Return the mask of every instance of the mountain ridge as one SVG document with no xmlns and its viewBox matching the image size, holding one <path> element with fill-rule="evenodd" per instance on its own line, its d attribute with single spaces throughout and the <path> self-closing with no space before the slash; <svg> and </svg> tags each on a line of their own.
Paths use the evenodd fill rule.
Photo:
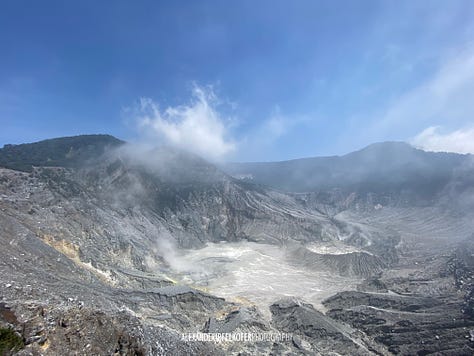
<svg viewBox="0 0 474 356">
<path fill-rule="evenodd" d="M 392 191 L 401 192 L 408 190 L 412 193 L 422 192 L 422 198 L 434 196 L 448 184 L 456 170 L 472 161 L 474 156 L 465 154 L 427 152 L 413 147 L 406 143 L 396 142 L 384 142 L 370 145 L 360 150 L 340 156 L 312 157 L 286 161 L 272 162 L 231 163 L 223 165 L 222 169 L 232 176 L 264 185 L 287 192 L 313 192 L 328 191 L 336 189 L 349 193 L 354 191 L 363 193 Z"/>
<path fill-rule="evenodd" d="M 329 195 L 331 200 L 346 201 L 351 194 L 356 194 L 356 203 L 376 205 L 396 204 L 405 203 L 426 205 L 441 200 L 446 191 L 454 192 L 458 196 L 471 189 L 470 173 L 474 173 L 473 155 L 464 154 L 428 152 L 413 147 L 407 143 L 394 141 L 375 143 L 353 152 L 340 156 L 311 157 L 285 161 L 212 164 L 191 152 L 167 146 L 163 146 L 146 150 L 137 145 L 129 144 L 110 135 L 82 135 L 52 139 L 28 144 L 14 145 L 6 145 L 0 149 L 0 167 L 15 169 L 20 171 L 31 172 L 34 167 L 53 167 L 76 168 L 90 166 L 107 158 L 107 152 L 115 152 L 124 157 L 129 157 L 129 166 L 132 167 L 139 163 L 160 179 L 174 184 L 188 182 L 220 180 L 233 178 L 241 184 L 250 184 L 250 189 L 262 189 L 266 187 L 286 193 L 317 193 L 319 198 Z"/>
<path fill-rule="evenodd" d="M 8 168 L 22 171 L 31 172 L 34 166 L 47 166 L 76 167 L 85 161 L 94 159 L 103 154 L 107 148 L 120 146 L 125 142 L 110 135 L 98 134 L 93 134 L 89 135 L 83 135 L 54 138 L 31 143 L 15 144 L 5 144 L 0 150 L 0 167 Z"/>
</svg>

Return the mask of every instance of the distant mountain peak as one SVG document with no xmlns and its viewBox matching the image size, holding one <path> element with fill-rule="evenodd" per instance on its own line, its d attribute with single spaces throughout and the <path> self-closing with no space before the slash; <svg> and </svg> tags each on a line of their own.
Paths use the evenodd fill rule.
<svg viewBox="0 0 474 356">
<path fill-rule="evenodd" d="M 403 141 L 383 141 L 381 142 L 377 142 L 369 145 L 362 149 L 362 150 L 381 149 L 417 149 L 408 143 Z"/>
<path fill-rule="evenodd" d="M 340 156 L 317 157 L 278 162 L 264 163 L 244 163 L 230 164 L 224 167 L 227 172 L 235 177 L 252 177 L 252 182 L 291 192 L 311 192 L 332 189 L 339 189 L 344 191 L 369 193 L 406 192 L 423 193 L 423 197 L 432 197 L 443 189 L 450 180 L 456 169 L 464 164 L 466 159 L 465 155 L 428 152 L 416 148 L 405 142 L 390 141 L 372 144 L 360 150 Z"/>
</svg>

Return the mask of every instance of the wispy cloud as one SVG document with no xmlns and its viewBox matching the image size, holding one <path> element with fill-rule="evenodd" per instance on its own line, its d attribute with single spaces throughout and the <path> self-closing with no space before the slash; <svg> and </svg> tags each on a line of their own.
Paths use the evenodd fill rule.
<svg viewBox="0 0 474 356">
<path fill-rule="evenodd" d="M 443 133 L 441 127 L 437 126 L 433 126 L 424 130 L 412 139 L 411 143 L 415 146 L 428 151 L 443 152 L 472 153 L 474 153 L 474 128 L 469 128 Z"/>
<path fill-rule="evenodd" d="M 230 136 L 230 128 L 232 121 L 220 114 L 216 108 L 217 104 L 217 98 L 211 87 L 201 87 L 194 84 L 191 102 L 187 105 L 171 107 L 161 110 L 158 104 L 150 98 L 141 98 L 138 108 L 133 111 L 140 130 L 148 139 L 152 139 L 156 143 L 172 145 L 180 148 L 185 149 L 212 160 L 219 160 L 236 150 L 237 144 Z"/>
<path fill-rule="evenodd" d="M 285 135 L 291 130 L 294 125 L 298 123 L 298 119 L 292 119 L 284 115 L 281 111 L 280 107 L 276 106 L 273 111 L 273 112 L 267 119 L 263 120 L 260 126 L 256 131 L 258 136 L 253 139 L 258 142 L 255 143 L 264 144 L 272 144 L 280 138 Z"/>
<path fill-rule="evenodd" d="M 239 153 L 232 158 L 247 161 L 261 161 L 286 159 L 291 158 L 285 155 L 289 145 L 289 140 L 297 139 L 300 132 L 311 123 L 311 118 L 303 116 L 288 115 L 282 111 L 278 105 L 275 105 L 271 113 L 256 124 L 250 129 L 242 133 L 239 142 Z M 295 145 L 299 144 L 295 142 Z"/>
<path fill-rule="evenodd" d="M 447 130 L 454 131 L 461 127 L 470 127 L 474 113 L 474 49 L 474 43 L 470 43 L 462 47 L 454 48 L 450 51 L 442 54 L 436 60 L 432 59 L 431 64 L 434 68 L 432 72 L 414 80 L 414 85 L 385 103 L 374 103 L 373 107 L 354 114 L 347 128 L 337 141 L 339 145 L 344 146 L 349 150 L 366 145 L 372 142 L 388 140 L 409 140 L 425 129 L 433 126 L 440 125 Z"/>
<path fill-rule="evenodd" d="M 472 99 L 474 92 L 474 48 L 442 63 L 434 75 L 394 100 L 381 115 L 381 119 L 376 122 L 372 129 L 378 132 L 386 133 L 394 129 L 402 129 L 408 127 L 416 127 L 417 123 L 425 125 L 430 122 L 449 119 L 463 121 L 469 120 L 474 114 L 474 103 Z"/>
</svg>

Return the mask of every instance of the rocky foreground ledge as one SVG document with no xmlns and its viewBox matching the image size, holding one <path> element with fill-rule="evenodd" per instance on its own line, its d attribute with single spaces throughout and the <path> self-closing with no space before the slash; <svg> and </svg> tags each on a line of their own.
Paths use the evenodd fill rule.
<svg viewBox="0 0 474 356">
<path fill-rule="evenodd" d="M 4 354 L 34 355 L 70 354 L 71 350 L 78 355 L 110 354 L 123 355 L 233 355 L 274 354 L 311 355 L 315 354 L 366 355 L 471 355 L 474 351 L 474 319 L 472 314 L 473 272 L 470 253 L 464 248 L 452 253 L 426 259 L 421 263 L 400 264 L 397 268 L 366 279 L 359 287 L 359 291 L 340 292 L 323 302 L 327 310 L 323 313 L 300 299 L 288 298 L 277 301 L 269 306 L 271 319 L 264 318 L 258 309 L 251 305 L 232 303 L 192 288 L 170 284 L 159 287 L 138 290 L 111 288 L 98 282 L 79 284 L 66 280 L 56 286 L 58 293 L 52 293 L 52 286 L 49 282 L 39 285 L 3 285 L 0 309 L 0 328 L 13 330 L 8 340 L 15 343 L 11 351 L 6 351 L 4 338 L 2 344 Z M 283 342 L 262 341 L 254 342 L 205 342 L 184 340 L 182 335 L 189 333 L 291 333 L 291 339 Z M 66 294 L 77 296 L 65 298 Z"/>
</svg>

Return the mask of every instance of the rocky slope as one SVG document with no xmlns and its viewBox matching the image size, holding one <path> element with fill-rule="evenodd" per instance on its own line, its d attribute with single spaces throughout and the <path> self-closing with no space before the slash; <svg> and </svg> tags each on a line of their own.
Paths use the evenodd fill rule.
<svg viewBox="0 0 474 356">
<path fill-rule="evenodd" d="M 403 253 L 401 261 L 393 270 L 383 272 L 378 278 L 360 286 L 360 292 L 342 292 L 324 301 L 328 311 L 327 315 L 362 331 L 379 345 L 385 346 L 390 353 L 407 355 L 411 354 L 426 355 L 430 354 L 445 355 L 470 355 L 474 349 L 474 322 L 469 308 L 471 287 L 470 276 L 464 275 L 468 269 L 472 274 L 472 268 L 466 267 L 465 257 L 472 254 L 473 245 L 471 240 L 467 252 L 461 255 L 457 248 L 446 249 L 446 245 L 411 244 L 411 249 L 416 255 L 416 260 Z M 458 277 L 462 274 L 467 277 Z"/>
<path fill-rule="evenodd" d="M 450 181 L 436 186 L 438 198 L 413 204 L 400 190 L 367 192 L 338 189 L 300 193 L 286 193 L 233 178 L 211 164 L 191 154 L 168 148 L 143 151 L 107 136 L 84 136 L 46 141 L 29 146 L 9 146 L 0 150 L 0 170 L 0 242 L 3 246 L 0 261 L 0 318 L 2 331 L 12 328 L 23 344 L 19 354 L 63 354 L 73 349 L 77 354 L 315 354 L 372 354 L 448 352 L 458 355 L 471 350 L 472 266 L 468 247 L 472 245 L 473 226 L 469 198 L 453 207 L 452 198 L 473 190 L 467 171 L 452 168 L 465 158 L 456 158 L 450 163 L 431 158 L 423 174 L 428 174 L 440 163 L 442 177 L 449 169 Z M 282 342 L 213 343 L 182 340 L 181 333 L 195 332 L 292 333 L 292 339 Z M 321 305 L 315 296 L 324 295 L 324 289 L 336 294 Z M 424 154 L 418 154 L 418 165 L 424 165 Z M 208 293 L 207 286 L 213 290 L 227 299 Z"/>
</svg>

